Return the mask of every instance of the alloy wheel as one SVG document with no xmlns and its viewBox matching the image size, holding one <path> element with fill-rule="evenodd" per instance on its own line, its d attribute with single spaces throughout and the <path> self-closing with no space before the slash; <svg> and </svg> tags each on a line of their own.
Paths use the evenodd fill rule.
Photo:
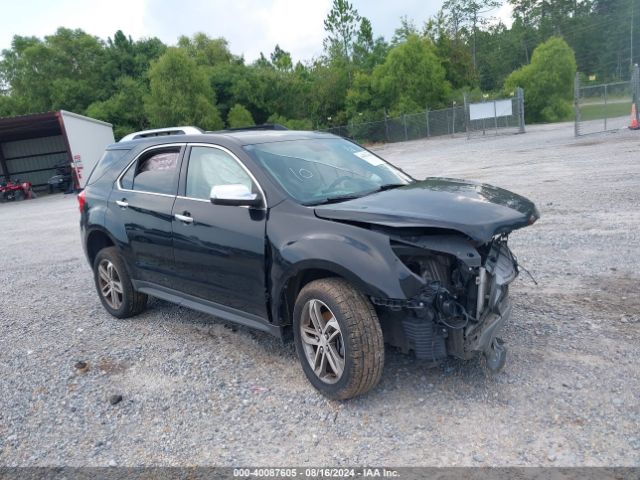
<svg viewBox="0 0 640 480">
<path fill-rule="evenodd" d="M 107 259 L 103 259 L 99 264 L 98 269 L 98 280 L 100 292 L 104 299 L 111 308 L 118 311 L 123 301 L 123 286 L 117 271 L 112 262 Z"/>
<path fill-rule="evenodd" d="M 334 314 L 324 302 L 316 299 L 310 299 L 303 308 L 300 326 L 300 331 L 302 343 L 306 359 L 317 377 L 324 382 L 331 384 L 338 382 L 342 376 L 345 366 L 345 352 L 344 343 L 340 326 Z"/>
</svg>

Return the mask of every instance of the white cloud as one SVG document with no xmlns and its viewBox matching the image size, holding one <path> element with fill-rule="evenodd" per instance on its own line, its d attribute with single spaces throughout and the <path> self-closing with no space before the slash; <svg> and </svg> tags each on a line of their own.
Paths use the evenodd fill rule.
<svg viewBox="0 0 640 480">
<path fill-rule="evenodd" d="M 236 54 L 244 54 L 246 60 L 250 62 L 259 57 L 261 51 L 267 56 L 277 44 L 292 54 L 294 60 L 309 58 L 322 51 L 323 20 L 330 8 L 330 0 L 303 1 L 299 0 L 236 0 L 232 3 L 218 0 L 197 0 L 189 2 L 187 6 L 178 10 L 176 15 L 167 14 L 173 9 L 167 7 L 176 3 L 165 0 L 150 0 L 146 8 L 145 19 L 152 33 L 167 43 L 174 44 L 180 35 L 191 35 L 201 31 L 212 37 L 223 37 L 229 40 L 231 51 Z"/>
<path fill-rule="evenodd" d="M 81 28 L 91 34 L 103 38 L 112 37 L 117 30 L 122 30 L 126 35 L 130 35 L 134 38 L 139 38 L 151 35 L 144 23 L 144 14 L 146 6 L 146 0 L 114 0 L 94 2 L 79 2 L 75 0 L 65 0 L 61 2 L 52 2 L 57 10 L 59 7 L 64 14 L 64 18 L 58 18 L 59 25 L 71 28 Z"/>
<path fill-rule="evenodd" d="M 51 34 L 60 26 L 79 28 L 105 39 L 119 29 L 136 39 L 155 35 L 167 44 L 175 44 L 180 35 L 191 35 L 201 31 L 212 37 L 223 37 L 227 39 L 234 54 L 243 55 L 248 62 L 255 60 L 262 51 L 267 56 L 277 44 L 291 53 L 294 60 L 309 60 L 322 52 L 322 41 L 325 36 L 323 21 L 331 7 L 331 0 L 106 0 L 99 1 L 78 0 L 18 0 L 4 4 L 0 21 L 0 49 L 9 47 L 13 35 L 34 35 L 40 37 Z M 358 12 L 372 21 L 375 36 L 383 35 L 389 40 L 400 23 L 400 16 L 407 15 L 419 27 L 440 8 L 443 0 L 396 0 L 392 3 L 367 0 L 351 0 Z M 510 25 L 510 7 L 505 1 L 505 6 L 490 13 Z"/>
<path fill-rule="evenodd" d="M 322 52 L 322 41 L 325 35 L 323 21 L 330 9 L 330 0 L 319 0 L 308 2 L 296 0 L 273 0 L 270 6 L 259 11 L 258 17 L 264 29 L 266 44 L 270 45 L 266 49 L 256 44 L 253 49 L 254 54 L 249 50 L 245 51 L 248 58 L 257 57 L 260 51 L 270 52 L 277 43 L 285 50 L 290 51 L 295 60 L 308 59 Z"/>
</svg>

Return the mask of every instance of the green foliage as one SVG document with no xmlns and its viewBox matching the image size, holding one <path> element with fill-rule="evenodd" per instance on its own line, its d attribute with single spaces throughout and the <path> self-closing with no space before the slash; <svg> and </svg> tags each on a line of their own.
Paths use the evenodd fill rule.
<svg viewBox="0 0 640 480">
<path fill-rule="evenodd" d="M 104 47 L 100 40 L 81 31 L 59 28 L 54 35 L 48 36 L 41 40 L 34 37 L 14 37 L 11 49 L 3 51 L 3 58 L 0 64 L 1 80 L 10 85 L 14 114 L 20 114 L 60 109 L 65 109 L 82 112 L 96 97 L 104 96 L 104 82 L 100 73 L 104 58 Z"/>
<path fill-rule="evenodd" d="M 516 87 L 522 87 L 525 91 L 525 113 L 529 122 L 551 122 L 564 119 L 571 111 L 570 102 L 572 98 L 573 82 L 576 71 L 576 64 L 574 52 L 562 38 L 553 37 L 534 49 L 531 63 L 511 73 L 504 83 L 504 91 L 508 93 L 513 92 Z"/>
<path fill-rule="evenodd" d="M 88 116 L 106 121 L 114 125 L 114 134 L 116 138 L 120 138 L 131 132 L 145 129 L 149 126 L 144 107 L 144 98 L 148 95 L 149 91 L 147 85 L 143 82 L 129 77 L 123 76 L 116 81 L 115 92 L 108 100 L 93 102 L 87 109 L 86 113 Z"/>
<path fill-rule="evenodd" d="M 276 44 L 274 51 L 270 56 L 271 62 L 274 67 L 279 70 L 283 71 L 287 71 L 291 70 L 293 66 L 291 57 L 290 53 L 283 50 Z"/>
<path fill-rule="evenodd" d="M 450 84 L 445 78 L 445 71 L 433 45 L 429 39 L 419 37 L 414 34 L 410 34 L 405 42 L 391 49 L 384 63 L 374 69 L 372 77 L 372 86 L 375 93 L 381 100 L 383 105 L 388 108 L 391 114 L 409 113 L 424 110 L 426 106 L 433 108 L 443 105 L 447 100 L 451 92 Z"/>
<path fill-rule="evenodd" d="M 209 37 L 204 33 L 196 33 L 192 38 L 181 36 L 178 40 L 178 47 L 187 53 L 188 56 L 194 60 L 197 65 L 202 66 L 212 66 L 229 63 L 235 59 L 228 47 L 228 42 L 223 38 L 219 38 L 213 39 Z"/>
<path fill-rule="evenodd" d="M 356 9 L 346 0 L 333 0 L 332 7 L 327 17 L 324 21 L 324 27 L 329 36 L 324 41 L 325 49 L 331 57 L 342 57 L 346 59 L 351 59 L 353 43 L 357 35 L 359 23 L 361 18 Z"/>
<path fill-rule="evenodd" d="M 152 63 L 149 73 L 150 83 L 150 93 L 145 100 L 145 109 L 152 127 L 163 127 L 175 125 L 196 125 L 207 130 L 217 130 L 224 126 L 215 104 L 215 96 L 208 81 L 206 71 L 187 55 L 184 50 L 177 48 L 169 48 L 158 60 Z"/>
<path fill-rule="evenodd" d="M 119 136 L 137 129 L 187 123 L 210 129 L 222 128 L 222 119 L 234 118 L 240 104 L 257 124 L 275 120 L 293 128 L 318 128 L 381 120 L 386 112 L 391 115 L 447 106 L 467 91 L 481 97 L 511 92 L 516 84 L 524 86 L 528 120 L 542 121 L 566 118 L 575 63 L 584 76 L 596 74 L 597 82 L 628 80 L 630 65 L 639 61 L 640 35 L 635 35 L 633 49 L 629 45 L 631 21 L 635 32 L 640 32 L 640 9 L 637 0 L 508 0 L 513 8 L 513 22 L 508 26 L 490 19 L 497 0 L 447 0 L 439 13 L 422 24 L 423 19 L 402 17 L 392 39 L 375 36 L 375 27 L 346 0 L 334 0 L 325 21 L 324 55 L 311 61 L 295 62 L 289 53 L 276 44 L 272 52 L 249 64 L 230 51 L 227 41 L 200 33 L 179 37 L 176 48 L 169 48 L 156 38 L 135 40 L 119 30 L 105 42 L 80 30 L 62 28 L 43 38 L 16 36 L 0 58 L 0 117 L 63 108 L 109 121 Z M 575 59 L 555 42 L 533 50 L 554 36 L 560 36 L 575 53 Z"/>
<path fill-rule="evenodd" d="M 251 114 L 246 108 L 239 104 L 235 104 L 230 110 L 227 117 L 227 126 L 231 128 L 237 128 L 251 126 L 256 125 Z"/>
<path fill-rule="evenodd" d="M 282 125 L 286 127 L 291 130 L 312 130 L 313 126 L 311 120 L 307 119 L 288 119 L 280 115 L 274 114 L 268 118 L 267 123 L 272 124 L 277 124 Z"/>
</svg>

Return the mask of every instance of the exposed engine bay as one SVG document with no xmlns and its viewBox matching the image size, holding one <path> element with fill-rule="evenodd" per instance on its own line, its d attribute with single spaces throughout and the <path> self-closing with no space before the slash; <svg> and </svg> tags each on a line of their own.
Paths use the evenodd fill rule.
<svg viewBox="0 0 640 480">
<path fill-rule="evenodd" d="M 409 300 L 401 301 L 371 298 L 377 308 L 386 342 L 406 353 L 413 352 L 417 359 L 435 362 L 449 355 L 462 359 L 469 359 L 480 353 L 485 354 L 488 369 L 496 371 L 503 367 L 506 357 L 506 350 L 501 339 L 497 337 L 498 332 L 511 313 L 511 306 L 508 294 L 509 284 L 519 275 L 517 260 L 508 247 L 506 235 L 496 236 L 488 243 L 475 247 L 465 239 L 458 236 L 429 236 L 392 238 L 392 247 L 397 256 L 412 273 L 421 279 L 424 285 L 419 294 Z"/>
</svg>

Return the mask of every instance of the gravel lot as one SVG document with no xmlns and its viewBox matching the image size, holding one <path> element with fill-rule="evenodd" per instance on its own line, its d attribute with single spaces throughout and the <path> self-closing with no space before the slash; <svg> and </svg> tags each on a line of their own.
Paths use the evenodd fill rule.
<svg viewBox="0 0 640 480">
<path fill-rule="evenodd" d="M 225 325 L 211 317 L 153 299 L 144 315 L 120 322 L 101 308 L 79 240 L 76 198 L 62 195 L 0 206 L 2 237 L 0 244 L 0 466 L 48 465 L 98 466 L 117 465 L 390 465 L 395 466 L 442 465 L 537 465 L 640 466 L 640 294 L 640 134 L 626 131 L 574 139 L 571 124 L 531 127 L 525 135 L 416 141 L 379 147 L 381 154 L 417 177 L 437 175 L 481 180 L 514 190 L 537 201 L 543 218 L 534 226 L 511 235 L 511 247 L 539 282 L 538 287 L 524 274 L 513 285 L 514 318 L 502 333 L 510 352 L 504 372 L 492 376 L 476 362 L 449 361 L 433 369 L 389 349 L 380 387 L 364 397 L 343 403 L 325 400 L 308 385 L 291 347 L 264 334 Z M 122 401 L 111 406 L 111 395 L 122 395 Z M 78 361 L 86 362 L 86 369 L 75 368 Z"/>
</svg>

